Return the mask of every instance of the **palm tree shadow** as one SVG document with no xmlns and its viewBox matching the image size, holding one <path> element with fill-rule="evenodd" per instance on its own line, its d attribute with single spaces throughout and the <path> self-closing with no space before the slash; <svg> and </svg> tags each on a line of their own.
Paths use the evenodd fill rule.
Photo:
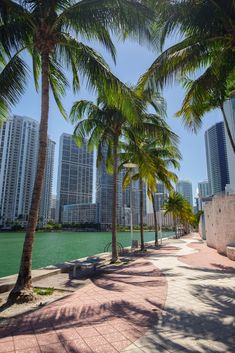
<svg viewBox="0 0 235 353">
<path fill-rule="evenodd" d="M 235 298 L 234 290 L 231 288 L 227 288 L 217 285 L 206 286 L 200 285 L 193 285 L 192 295 L 197 297 L 202 303 L 210 308 L 210 312 L 205 311 L 197 315 L 192 311 L 177 310 L 171 307 L 164 310 L 161 324 L 154 329 L 151 329 L 152 333 L 146 341 L 146 345 L 156 350 L 160 346 L 165 348 L 170 351 L 197 352 L 205 353 L 222 351 L 227 353 L 234 352 L 235 343 L 234 328 Z M 149 301 L 151 305 L 155 304 L 151 301 Z M 210 342 L 206 342 L 208 339 Z"/>
</svg>

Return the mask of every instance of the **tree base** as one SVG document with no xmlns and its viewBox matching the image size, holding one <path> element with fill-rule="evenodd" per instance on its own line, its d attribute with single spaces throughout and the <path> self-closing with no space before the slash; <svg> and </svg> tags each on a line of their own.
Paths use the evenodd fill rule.
<svg viewBox="0 0 235 353">
<path fill-rule="evenodd" d="M 10 293 L 8 297 L 7 302 L 10 304 L 20 304 L 32 302 L 36 300 L 36 296 L 34 293 L 32 288 L 28 289 L 13 289 Z"/>
<path fill-rule="evenodd" d="M 144 247 L 139 250 L 142 252 L 147 252 L 147 249 Z"/>
<path fill-rule="evenodd" d="M 118 262 L 119 261 L 118 257 L 116 258 L 111 259 L 110 264 L 114 264 Z"/>
</svg>

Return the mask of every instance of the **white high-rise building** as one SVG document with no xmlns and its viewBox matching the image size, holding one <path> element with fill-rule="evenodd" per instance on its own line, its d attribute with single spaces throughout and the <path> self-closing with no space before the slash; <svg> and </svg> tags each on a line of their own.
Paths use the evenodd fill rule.
<svg viewBox="0 0 235 353">
<path fill-rule="evenodd" d="M 226 191 L 231 194 L 235 194 L 235 155 L 230 142 L 227 132 L 226 128 L 225 131 L 226 140 L 227 152 L 227 158 L 228 162 L 229 176 L 230 182 L 226 186 Z M 233 139 L 234 143 L 235 141 L 235 97 L 234 97 L 224 103 L 224 108 L 228 123 Z"/>
<path fill-rule="evenodd" d="M 176 185 L 176 191 L 182 195 L 191 205 L 193 208 L 193 198 L 192 183 L 190 181 L 184 180 L 180 180 Z"/>
<path fill-rule="evenodd" d="M 17 221 L 23 225 L 27 223 L 28 216 L 30 208 L 33 189 L 36 172 L 38 152 L 39 123 L 31 118 L 14 115 L 7 120 L 0 129 L 0 225 L 4 227 L 10 227 L 13 223 Z M 42 193 L 39 218 L 41 223 L 46 223 L 49 215 L 54 155 L 54 149 L 55 143 L 48 138 L 48 146 L 46 166 L 43 189 Z"/>
<path fill-rule="evenodd" d="M 87 143 L 84 141 L 83 145 L 79 148 L 75 143 L 72 135 L 64 133 L 60 138 L 59 164 L 58 171 L 57 193 L 58 203 L 58 211 L 57 218 L 59 222 L 63 222 L 63 209 L 65 205 L 87 204 L 92 203 L 93 181 L 93 163 L 94 153 L 89 151 Z"/>
</svg>

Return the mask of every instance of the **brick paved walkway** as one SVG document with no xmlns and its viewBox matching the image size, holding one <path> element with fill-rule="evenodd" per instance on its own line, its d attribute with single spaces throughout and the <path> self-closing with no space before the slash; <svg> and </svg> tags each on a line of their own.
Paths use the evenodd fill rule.
<svg viewBox="0 0 235 353">
<path fill-rule="evenodd" d="M 193 249 L 198 250 L 195 254 L 186 255 L 179 258 L 178 257 L 179 261 L 192 266 L 195 267 L 205 268 L 209 269 L 220 270 L 227 272 L 231 272 L 235 273 L 235 262 L 229 259 L 225 256 L 220 256 L 215 249 L 205 246 L 205 243 L 194 243 L 194 242 L 187 245 Z"/>
<path fill-rule="evenodd" d="M 150 257 L 152 261 L 166 276 L 168 284 L 168 291 L 167 298 L 162 316 L 158 323 L 142 337 L 137 340 L 124 350 L 125 353 L 159 352 L 164 353 L 173 353 L 177 352 L 188 353 L 198 352 L 201 353 L 217 353 L 215 352 L 231 353 L 235 353 L 235 278 L 233 270 L 235 269 L 235 263 L 218 254 L 214 249 L 207 248 L 205 244 L 189 244 L 196 241 L 196 237 L 193 239 L 187 238 L 173 241 L 171 243 L 182 249 L 176 254 L 168 254 L 163 257 L 154 255 Z"/>
<path fill-rule="evenodd" d="M 151 326 L 156 325 L 161 309 L 165 302 L 167 291 L 167 284 L 165 278 L 156 267 L 144 258 L 130 263 L 122 268 L 114 268 L 108 270 L 100 277 L 95 278 L 90 284 L 78 290 L 73 294 L 49 305 L 18 320 L 12 320 L 7 327 L 0 328 L 0 353 L 106 353 L 119 352 L 128 346 L 147 331 Z M 169 251 L 167 247 L 162 253 L 166 253 Z"/>
<path fill-rule="evenodd" d="M 136 353 L 150 352 L 173 353 L 177 352 L 188 353 L 214 353 L 219 352 L 234 353 L 235 341 L 235 318 L 234 271 L 235 263 L 217 254 L 215 250 L 208 248 L 196 238 L 187 237 L 179 240 L 171 240 L 160 250 L 149 250 L 145 257 L 130 263 L 122 268 L 113 268 L 106 271 L 102 276 L 94 278 L 90 284 L 78 290 L 73 294 L 33 313 L 26 315 L 21 319 L 12 319 L 7 328 L 0 328 L 0 353 L 111 353 L 115 352 Z"/>
</svg>

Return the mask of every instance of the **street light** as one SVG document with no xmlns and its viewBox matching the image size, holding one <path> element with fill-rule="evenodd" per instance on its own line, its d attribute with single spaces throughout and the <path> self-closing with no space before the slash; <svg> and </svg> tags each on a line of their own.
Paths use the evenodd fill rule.
<svg viewBox="0 0 235 353">
<path fill-rule="evenodd" d="M 160 196 L 158 199 L 158 200 L 159 216 L 160 214 L 159 221 L 159 231 L 161 239 L 161 245 L 162 243 L 162 218 L 161 209 L 160 200 Z M 160 195 L 158 196 L 163 195 L 164 195 L 164 193 L 155 193 L 155 195 Z"/>
<path fill-rule="evenodd" d="M 128 169 L 130 169 L 130 201 L 130 224 L 131 240 L 131 246 L 132 248 L 133 236 L 133 215 L 132 198 L 132 169 L 136 168 L 137 166 L 136 164 L 129 162 L 130 163 L 125 163 L 123 166 Z"/>
</svg>

